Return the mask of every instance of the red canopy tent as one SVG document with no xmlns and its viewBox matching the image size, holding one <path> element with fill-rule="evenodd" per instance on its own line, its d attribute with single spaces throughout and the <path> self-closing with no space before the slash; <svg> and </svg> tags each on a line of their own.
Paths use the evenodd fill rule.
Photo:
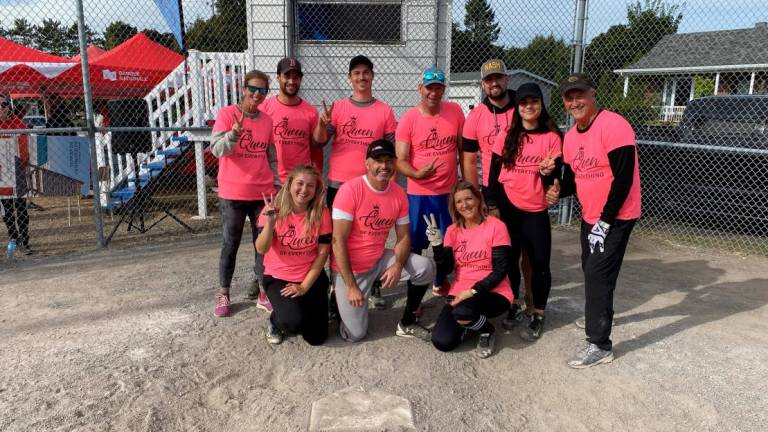
<svg viewBox="0 0 768 432">
<path fill-rule="evenodd" d="M 94 60 L 106 52 L 105 50 L 91 43 L 86 50 L 87 56 L 90 61 Z M 75 62 L 80 62 L 81 58 L 79 52 L 77 55 L 73 56 L 71 60 Z"/>
<path fill-rule="evenodd" d="M 41 86 L 76 65 L 72 60 L 49 54 L 21 45 L 0 37 L 0 91 L 13 94 L 21 93 L 25 94 L 37 92 Z"/>
<path fill-rule="evenodd" d="M 90 79 L 94 99 L 126 99 L 143 97 L 159 82 L 169 74 L 184 60 L 183 56 L 151 40 L 142 33 L 138 33 L 123 43 L 92 60 L 89 59 Z M 79 65 L 59 75 L 51 84 L 51 89 L 65 96 L 82 95 L 82 73 Z"/>
</svg>

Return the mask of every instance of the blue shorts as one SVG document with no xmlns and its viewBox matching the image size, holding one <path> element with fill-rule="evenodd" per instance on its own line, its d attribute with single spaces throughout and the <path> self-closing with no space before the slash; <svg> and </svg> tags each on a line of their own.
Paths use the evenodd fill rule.
<svg viewBox="0 0 768 432">
<path fill-rule="evenodd" d="M 453 222 L 448 210 L 448 200 L 449 194 L 437 195 L 415 195 L 407 194 L 409 206 L 409 211 L 411 242 L 411 251 L 417 254 L 421 254 L 422 250 L 429 248 L 429 242 L 426 236 L 426 231 L 427 225 L 423 217 L 424 214 L 429 218 L 430 213 L 434 214 L 437 222 L 444 237 L 448 226 Z"/>
</svg>

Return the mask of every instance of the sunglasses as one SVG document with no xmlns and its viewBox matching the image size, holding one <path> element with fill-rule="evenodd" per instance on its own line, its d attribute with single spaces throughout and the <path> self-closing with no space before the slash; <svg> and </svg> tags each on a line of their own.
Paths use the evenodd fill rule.
<svg viewBox="0 0 768 432">
<path fill-rule="evenodd" d="M 250 85 L 246 85 L 245 87 L 247 88 L 249 92 L 254 93 L 258 93 L 262 95 L 266 95 L 268 93 L 269 89 L 266 87 L 261 87 Z"/>
<path fill-rule="evenodd" d="M 5 108 L 10 107 L 11 104 L 10 101 L 4 100 L 5 101 L 0 101 L 0 107 Z"/>
<path fill-rule="evenodd" d="M 425 73 L 422 75 L 422 79 L 426 81 L 431 80 L 435 80 L 444 81 L 445 79 L 445 74 L 441 73 L 435 73 L 429 72 L 431 73 Z"/>
</svg>

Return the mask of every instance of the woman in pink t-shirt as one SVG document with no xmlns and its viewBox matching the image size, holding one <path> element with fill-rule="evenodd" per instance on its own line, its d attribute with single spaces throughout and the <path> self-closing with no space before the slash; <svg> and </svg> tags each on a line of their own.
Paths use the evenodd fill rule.
<svg viewBox="0 0 768 432">
<path fill-rule="evenodd" d="M 513 114 L 512 124 L 506 135 L 501 135 L 494 145 L 489 180 L 489 208 L 497 207 L 498 214 L 507 226 L 512 243 L 509 279 L 516 297 L 520 287 L 520 271 L 519 264 L 521 252 L 525 253 L 531 266 L 531 282 L 533 305 L 527 305 L 529 322 L 519 335 L 526 340 L 535 342 L 543 333 L 544 313 L 551 287 L 550 259 L 551 255 L 551 231 L 546 190 L 555 181 L 562 156 L 562 136 L 554 122 L 549 116 L 544 105 L 541 89 L 534 83 L 525 83 L 518 88 L 515 99 L 516 108 Z M 515 303 L 502 324 L 509 330 L 518 322 L 520 307 Z"/>
<path fill-rule="evenodd" d="M 246 217 L 250 220 L 255 241 L 256 219 L 264 205 L 263 197 L 272 194 L 280 183 L 277 173 L 277 160 L 272 134 L 272 119 L 257 109 L 264 100 L 269 88 L 269 78 L 264 72 L 253 70 L 244 75 L 243 95 L 239 103 L 222 108 L 217 114 L 211 137 L 211 152 L 218 160 L 218 192 L 222 223 L 223 242 L 219 265 L 220 290 L 218 294 L 214 314 L 220 317 L 229 315 L 230 309 L 229 291 Z M 271 310 L 267 297 L 258 290 L 263 274 L 263 257 L 256 252 L 254 269 L 255 277 L 247 296 L 254 299 L 259 292 L 257 307 L 267 310 Z"/>
<path fill-rule="evenodd" d="M 330 213 L 324 206 L 322 177 L 317 169 L 309 165 L 299 165 L 290 172 L 285 185 L 278 194 L 274 201 L 267 201 L 258 222 L 259 232 L 255 245 L 258 252 L 265 254 L 264 263 L 265 268 L 264 285 L 273 309 L 266 335 L 267 341 L 272 344 L 280 344 L 286 333 L 300 333 L 310 345 L 320 345 L 326 340 L 328 333 L 328 296 L 329 280 L 323 268 L 330 252 L 332 225 Z"/>
<path fill-rule="evenodd" d="M 427 236 L 433 248 L 438 278 L 443 281 L 450 273 L 455 272 L 455 279 L 448 292 L 447 303 L 442 309 L 432 332 L 432 344 L 441 351 L 451 351 L 460 344 L 467 329 L 480 333 L 476 351 L 478 357 L 485 358 L 493 353 L 495 341 L 495 330 L 489 319 L 500 315 L 508 310 L 513 299 L 510 283 L 507 277 L 510 242 L 506 227 L 498 218 L 486 215 L 483 198 L 478 188 L 468 181 L 460 181 L 453 189 L 449 197 L 449 209 L 454 223 L 448 227 L 444 242 L 433 214 L 427 224 Z"/>
</svg>

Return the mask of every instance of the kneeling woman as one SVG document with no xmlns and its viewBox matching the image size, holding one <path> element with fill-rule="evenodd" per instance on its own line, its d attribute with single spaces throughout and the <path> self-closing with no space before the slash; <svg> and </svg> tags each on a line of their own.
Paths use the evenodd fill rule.
<svg viewBox="0 0 768 432">
<path fill-rule="evenodd" d="M 267 341 L 272 344 L 281 344 L 285 333 L 300 333 L 310 345 L 320 345 L 326 340 L 328 333 L 328 321 L 327 299 L 329 280 L 323 268 L 330 251 L 332 227 L 330 212 L 324 207 L 323 184 L 320 174 L 315 168 L 307 165 L 299 165 L 291 171 L 284 186 L 273 200 L 265 198 L 265 207 L 258 221 L 259 233 L 255 243 L 257 251 L 265 255 L 264 260 L 265 273 L 264 285 L 273 309 L 266 335 Z"/>
<path fill-rule="evenodd" d="M 469 182 L 461 181 L 454 187 L 449 200 L 449 210 L 455 223 L 448 227 L 443 243 L 437 224 L 432 221 L 428 223 L 427 235 L 432 245 L 439 279 L 455 271 L 455 279 L 448 293 L 448 302 L 441 311 L 432 333 L 432 341 L 435 347 L 442 351 L 451 351 L 461 343 L 466 330 L 474 330 L 480 334 L 476 352 L 479 357 L 486 358 L 493 353 L 495 342 L 495 330 L 489 319 L 505 313 L 513 301 L 511 286 L 507 277 L 510 242 L 506 226 L 498 219 L 486 214 L 482 196 L 479 190 Z"/>
</svg>

